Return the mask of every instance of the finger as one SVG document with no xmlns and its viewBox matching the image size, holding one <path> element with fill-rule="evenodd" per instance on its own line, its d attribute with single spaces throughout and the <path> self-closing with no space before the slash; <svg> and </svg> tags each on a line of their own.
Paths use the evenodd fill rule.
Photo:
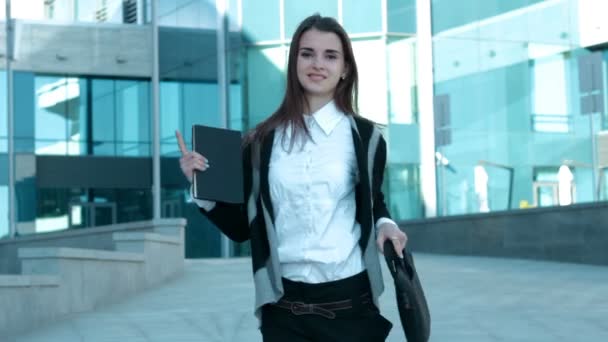
<svg viewBox="0 0 608 342">
<path fill-rule="evenodd" d="M 394 247 L 397 254 L 400 258 L 403 258 L 403 248 L 399 239 L 397 238 L 392 238 L 391 241 Z"/>
<path fill-rule="evenodd" d="M 208 163 L 208 159 L 199 153 L 195 151 L 192 151 L 191 153 L 195 159 L 200 160 L 206 163 Z"/>
<path fill-rule="evenodd" d="M 201 161 L 198 160 L 193 163 L 193 167 L 194 167 L 202 171 L 204 171 L 209 167 L 208 164 L 205 163 Z"/>
<path fill-rule="evenodd" d="M 385 239 L 383 235 L 379 235 L 376 241 L 378 249 L 379 249 L 382 254 L 384 254 L 383 245 L 384 245 L 384 241 Z"/>
<path fill-rule="evenodd" d="M 183 138 L 181 134 L 177 129 L 175 132 L 175 133 L 178 143 L 179 148 L 182 155 L 182 156 L 186 156 L 188 154 L 188 150 L 186 146 Z"/>
</svg>

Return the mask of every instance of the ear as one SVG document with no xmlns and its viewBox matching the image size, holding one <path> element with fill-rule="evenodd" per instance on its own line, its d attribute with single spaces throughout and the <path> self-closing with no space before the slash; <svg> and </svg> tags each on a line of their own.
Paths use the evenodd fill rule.
<svg viewBox="0 0 608 342">
<path fill-rule="evenodd" d="M 348 65 L 345 65 L 345 66 L 342 73 L 340 77 L 343 81 L 349 73 L 349 69 L 350 69 Z"/>
</svg>

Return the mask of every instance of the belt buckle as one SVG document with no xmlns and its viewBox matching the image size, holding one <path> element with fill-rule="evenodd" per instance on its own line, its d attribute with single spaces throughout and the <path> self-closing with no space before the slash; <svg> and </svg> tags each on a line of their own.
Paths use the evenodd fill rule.
<svg viewBox="0 0 608 342">
<path fill-rule="evenodd" d="M 291 311 L 294 315 L 298 315 L 309 314 L 313 312 L 312 308 L 312 304 L 306 304 L 302 302 L 292 302 L 291 305 Z"/>
</svg>

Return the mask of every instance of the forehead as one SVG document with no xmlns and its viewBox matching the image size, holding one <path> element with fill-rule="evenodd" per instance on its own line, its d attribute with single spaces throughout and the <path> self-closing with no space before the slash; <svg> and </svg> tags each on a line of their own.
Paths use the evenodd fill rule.
<svg viewBox="0 0 608 342">
<path fill-rule="evenodd" d="M 299 48 L 310 48 L 316 50 L 334 50 L 342 53 L 342 44 L 337 34 L 333 32 L 326 32 L 317 30 L 313 28 L 307 31 L 301 36 L 299 44 Z"/>
</svg>

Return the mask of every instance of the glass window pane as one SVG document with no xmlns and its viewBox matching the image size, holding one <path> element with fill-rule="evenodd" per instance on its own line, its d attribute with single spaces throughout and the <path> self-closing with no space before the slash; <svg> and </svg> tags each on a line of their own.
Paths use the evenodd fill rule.
<svg viewBox="0 0 608 342">
<path fill-rule="evenodd" d="M 162 0 L 159 3 L 159 23 L 161 26 L 176 27 L 197 28 L 210 29 L 215 30 L 217 26 L 217 12 L 214 0 L 190 0 L 184 1 Z"/>
<path fill-rule="evenodd" d="M 59 21 L 70 21 L 74 19 L 74 9 L 72 0 L 56 0 L 49 5 L 49 18 Z"/>
<path fill-rule="evenodd" d="M 184 138 L 186 145 L 190 147 L 191 141 L 191 133 L 192 125 L 199 124 L 216 127 L 222 127 L 224 123 L 221 120 L 219 113 L 218 88 L 216 84 L 210 83 L 202 83 L 186 82 L 182 83 L 172 82 L 162 82 L 161 113 L 162 154 L 175 154 L 179 153 L 175 138 L 175 130 L 179 129 Z"/>
<path fill-rule="evenodd" d="M 9 235 L 9 231 L 8 229 L 9 225 L 8 216 L 9 218 L 8 209 L 8 186 L 0 184 L 0 239 Z M 7 168 L 3 165 L 2 166 L 3 168 Z"/>
<path fill-rule="evenodd" d="M 286 47 L 278 46 L 280 47 L 251 47 L 247 52 L 247 79 L 248 85 L 247 90 L 249 121 L 249 128 L 253 126 L 269 116 L 277 109 L 284 94 L 285 78 L 284 72 L 286 65 Z"/>
<path fill-rule="evenodd" d="M 538 59 L 531 64 L 532 92 L 532 102 L 533 130 L 537 132 L 556 132 L 566 133 L 570 131 L 570 127 L 568 117 L 569 113 L 568 102 L 567 76 L 566 62 L 563 55 L 561 55 Z"/>
<path fill-rule="evenodd" d="M 161 118 L 160 122 L 161 140 L 161 154 L 179 153 L 175 138 L 175 130 L 179 129 L 184 138 L 187 146 L 190 146 L 190 139 L 191 133 L 183 127 L 181 117 L 181 87 L 179 83 L 175 82 L 161 82 L 160 87 L 160 114 Z"/>
<path fill-rule="evenodd" d="M 269 40 L 277 40 L 282 38 L 280 35 L 280 9 L 279 0 L 244 0 L 242 3 L 243 19 L 243 32 L 245 36 L 245 40 L 253 42 Z"/>
<path fill-rule="evenodd" d="M 67 130 L 68 122 L 70 117 L 71 107 L 75 107 L 77 112 L 79 105 L 79 88 L 78 79 L 70 78 L 50 77 L 40 76 L 35 79 L 36 105 L 35 126 L 36 154 L 56 154 L 63 155 L 67 154 L 67 138 L 68 134 Z"/>
<path fill-rule="evenodd" d="M 8 137 L 7 124 L 7 105 L 0 105 L 0 139 Z M 6 72 L 0 69 L 0 99 L 2 104 L 6 104 L 7 95 L 6 78 Z M 0 152 L 6 152 L 6 149 L 3 149 L 1 142 L 0 144 Z"/>
<path fill-rule="evenodd" d="M 387 48 L 388 71 L 387 75 L 388 81 L 389 119 L 390 123 L 407 124 L 413 124 L 416 120 L 415 115 L 417 111 L 416 75 L 415 62 L 415 38 L 389 38 Z"/>
<path fill-rule="evenodd" d="M 35 232 L 49 232 L 67 229 L 69 226 L 69 209 L 70 203 L 79 203 L 82 190 L 78 189 L 55 188 L 51 189 L 45 188 L 38 188 L 36 195 L 36 209 Z"/>
<path fill-rule="evenodd" d="M 99 1 L 83 0 L 77 0 L 77 14 L 76 12 L 77 17 L 77 21 L 88 22 L 93 22 L 97 21 L 96 17 L 96 13 L 99 8 Z"/>
<path fill-rule="evenodd" d="M 116 123 L 115 118 L 116 114 L 115 81 L 103 79 L 94 79 L 92 82 L 92 122 L 93 130 L 92 134 L 93 146 L 93 154 L 98 155 L 115 155 L 115 150 L 114 143 L 116 139 Z"/>
<path fill-rule="evenodd" d="M 13 76 L 14 118 L 14 131 L 15 141 L 14 139 L 15 152 L 34 153 L 35 149 L 35 124 L 37 98 L 35 81 L 35 75 L 30 72 L 26 72 L 14 71 Z M 65 141 L 65 137 L 60 138 Z"/>
<path fill-rule="evenodd" d="M 239 84 L 231 84 L 230 87 L 230 121 L 228 127 L 235 130 L 246 130 L 247 128 L 243 126 L 245 122 L 243 117 L 242 98 L 242 89 L 243 87 Z"/>
<path fill-rule="evenodd" d="M 342 0 L 343 24 L 348 33 L 359 33 L 382 32 L 382 1 L 370 1 L 348 0 Z"/>
<path fill-rule="evenodd" d="M 115 189 L 115 196 L 117 223 L 129 222 L 147 220 L 152 218 L 152 195 L 150 189 Z"/>
<path fill-rule="evenodd" d="M 388 32 L 405 33 L 416 33 L 416 0 L 387 0 L 387 7 L 388 13 L 387 17 L 388 21 Z"/>
<path fill-rule="evenodd" d="M 387 83 L 387 78 L 385 52 L 386 47 L 384 41 L 380 39 L 353 41 L 353 48 L 359 74 L 359 110 L 360 114 L 377 123 L 384 124 L 388 124 Z"/>
<path fill-rule="evenodd" d="M 117 143 L 122 144 L 117 146 L 117 155 L 128 155 L 132 156 L 145 155 L 149 155 L 147 145 L 143 144 L 138 148 L 137 143 L 150 143 L 150 117 L 148 95 L 149 88 L 147 82 L 137 81 L 116 81 L 116 126 Z"/>
<path fill-rule="evenodd" d="M 88 110 L 87 95 L 87 79 L 78 79 L 78 90 L 76 90 L 76 83 L 72 84 L 71 94 L 75 97 L 70 101 L 69 110 L 70 114 L 67 123 L 67 128 L 68 138 L 67 147 L 69 155 L 82 155 L 87 154 L 87 142 L 88 138 L 87 133 L 88 119 L 87 108 Z M 78 95 L 76 98 L 76 91 Z"/>
<path fill-rule="evenodd" d="M 289 1 L 285 1 L 285 29 L 286 39 L 292 37 L 299 23 L 307 17 L 315 13 L 319 13 L 322 16 L 338 18 L 338 5 L 336 0 L 325 0 Z"/>
<path fill-rule="evenodd" d="M 11 0 L 11 17 L 14 19 L 41 20 L 45 18 L 45 0 L 31 0 L 25 1 L 21 0 Z M 3 0 L 0 2 L 1 6 L 0 15 L 3 18 L 5 14 L 5 5 L 7 1 Z"/>
<path fill-rule="evenodd" d="M 449 103 L 451 143 L 439 149 L 458 173 L 448 173 L 445 183 L 438 181 L 438 193 L 446 194 L 449 213 L 462 201 L 469 201 L 458 188 L 464 183 L 470 190 L 475 182 L 472 169 L 480 164 L 501 166 L 487 169 L 487 200 L 490 210 L 501 210 L 521 204 L 556 205 L 556 168 L 551 174 L 534 172 L 538 165 L 560 165 L 568 161 L 580 165 L 588 165 L 583 170 L 577 168 L 574 178 L 575 202 L 592 201 L 595 189 L 591 170 L 592 158 L 592 136 L 589 130 L 589 117 L 580 115 L 581 100 L 578 75 L 578 56 L 587 52 L 577 50 L 572 42 L 578 34 L 576 13 L 571 11 L 574 2 L 568 1 L 526 1 L 468 1 L 456 2 L 437 0 L 433 3 L 434 45 L 434 94 L 449 96 Z M 504 194 L 507 189 L 512 190 L 512 198 L 509 204 Z M 504 168 L 513 168 L 512 189 L 509 184 L 510 175 Z M 595 127 L 599 126 L 599 119 L 593 122 Z"/>
<path fill-rule="evenodd" d="M 199 124 L 215 127 L 221 127 L 224 123 L 220 121 L 218 88 L 217 84 L 201 83 L 183 83 L 183 93 L 182 97 L 183 101 L 183 112 L 184 130 L 191 132 L 192 125 Z"/>
<path fill-rule="evenodd" d="M 421 218 L 423 215 L 423 208 L 419 186 L 419 170 L 417 165 L 408 164 L 390 163 L 387 169 L 387 175 L 385 185 L 389 190 L 385 192 L 388 196 L 387 204 L 392 217 L 395 221 L 416 218 Z"/>
<path fill-rule="evenodd" d="M 545 1 L 546 0 L 511 0 L 507 1 L 501 0 L 486 0 L 482 1 L 476 0 L 464 0 L 460 1 L 442 0 L 432 0 L 432 12 L 433 34 L 438 33 L 456 27 L 468 24 L 499 15 Z M 559 1 L 559 3 L 569 3 L 569 1 Z M 543 22 L 543 27 L 546 23 L 547 22 Z"/>
<path fill-rule="evenodd" d="M 229 30 L 232 31 L 240 31 L 242 9 L 240 4 L 242 0 L 229 0 L 229 14 L 228 12 L 229 20 Z"/>
</svg>

